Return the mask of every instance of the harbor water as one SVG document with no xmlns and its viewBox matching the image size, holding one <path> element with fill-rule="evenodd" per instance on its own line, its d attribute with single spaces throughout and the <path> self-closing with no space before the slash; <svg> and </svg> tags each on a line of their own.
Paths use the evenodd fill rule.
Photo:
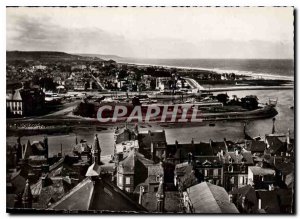
<svg viewBox="0 0 300 219">
<path fill-rule="evenodd" d="M 219 121 L 214 123 L 214 127 L 207 124 L 201 124 L 197 125 L 189 124 L 170 125 L 166 124 L 146 124 L 139 127 L 140 130 L 152 130 L 165 129 L 168 143 L 174 143 L 176 140 L 180 142 L 190 142 L 192 138 L 197 142 L 201 141 L 206 143 L 210 139 L 216 141 L 220 141 L 225 138 L 229 140 L 236 141 L 242 140 L 244 135 L 243 130 L 244 121 Z M 294 106 L 294 90 L 248 90 L 246 91 L 235 91 L 227 92 L 228 96 L 236 95 L 240 98 L 249 95 L 256 95 L 259 99 L 259 103 L 265 103 L 269 101 L 269 98 L 278 100 L 276 108 L 278 112 L 276 119 L 275 127 L 277 133 L 287 133 L 289 128 L 292 136 L 294 135 L 294 109 L 290 109 Z M 114 142 L 114 129 L 117 125 L 122 126 L 124 124 L 118 124 L 115 126 L 107 127 L 102 131 L 95 131 L 95 129 L 87 127 L 77 130 L 76 133 L 72 133 L 65 135 L 47 135 L 49 144 L 49 155 L 51 156 L 61 152 L 61 144 L 63 154 L 70 154 L 75 143 L 76 135 L 79 143 L 80 139 L 85 139 L 90 144 L 92 144 L 94 136 L 97 133 L 100 140 L 102 155 L 112 154 Z M 246 129 L 248 134 L 253 137 L 260 136 L 271 133 L 272 129 L 272 118 L 247 121 Z M 45 135 L 35 135 L 21 138 L 21 143 L 25 145 L 28 140 L 33 141 L 42 140 Z M 7 136 L 7 144 L 12 145 L 16 143 L 17 137 L 15 136 Z"/>
</svg>

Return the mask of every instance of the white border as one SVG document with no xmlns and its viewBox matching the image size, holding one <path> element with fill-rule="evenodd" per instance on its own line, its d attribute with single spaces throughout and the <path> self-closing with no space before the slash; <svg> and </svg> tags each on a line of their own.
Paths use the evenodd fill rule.
<svg viewBox="0 0 300 219">
<path fill-rule="evenodd" d="M 0 205 L 1 218 L 8 218 L 10 215 L 6 213 L 6 161 L 5 163 L 6 155 L 6 129 L 5 104 L 4 102 L 6 94 L 6 69 L 5 71 L 6 65 L 6 37 L 5 32 L 6 26 L 5 17 L 5 10 L 6 6 L 81 6 L 294 6 L 298 11 L 297 13 L 299 17 L 300 1 L 294 0 L 278 0 L 274 1 L 270 0 L 225 0 L 207 0 L 203 1 L 195 0 L 165 0 L 161 1 L 155 0 L 112 0 L 108 1 L 98 0 L 50 0 L 0 0 L 0 29 L 1 27 L 0 35 L 1 39 L 0 44 L 0 51 L 1 57 L 0 62 L 1 70 L 0 72 L 1 76 L 0 80 L 1 98 L 1 112 L 0 116 L 1 126 L 0 138 L 1 144 L 1 160 L 3 160 L 1 167 L 1 183 L 0 190 L 1 194 Z M 220 215 L 206 216 L 199 215 L 195 217 L 208 218 L 219 218 Z M 297 144 L 297 156 L 296 154 L 297 163 L 299 163 L 299 152 L 300 150 Z M 299 211 L 299 200 L 297 199 L 296 211 Z M 149 217 L 162 218 L 167 216 L 160 216 L 156 215 Z M 298 104 L 295 108 L 299 116 Z M 298 128 L 295 136 L 300 136 Z M 299 175 L 299 166 L 297 167 L 297 176 Z M 132 217 L 132 215 L 128 216 L 122 214 L 122 217 Z M 111 216 L 98 215 L 102 217 L 113 217 Z M 297 26 L 295 28 L 299 29 L 299 22 L 297 22 Z M 244 217 L 257 217 L 255 216 L 250 216 L 244 215 Z M 299 64 L 299 57 L 295 61 Z M 296 83 L 299 84 L 299 75 Z M 297 97 L 299 97 L 299 89 L 297 92 Z M 63 218 L 63 216 L 56 216 L 59 218 Z M 299 177 L 297 177 L 297 182 L 299 182 Z M 50 217 L 46 215 L 42 217 Z M 298 185 L 296 190 L 299 190 Z M 85 217 L 84 215 L 79 217 Z M 299 191 L 297 191 L 298 195 Z"/>
</svg>

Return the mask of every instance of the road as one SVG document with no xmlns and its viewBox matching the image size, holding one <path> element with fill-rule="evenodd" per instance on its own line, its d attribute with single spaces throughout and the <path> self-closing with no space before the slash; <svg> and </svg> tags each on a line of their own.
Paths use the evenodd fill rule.
<svg viewBox="0 0 300 219">
<path fill-rule="evenodd" d="M 206 89 L 202 86 L 195 80 L 191 78 L 184 78 L 188 84 L 193 88 L 191 89 L 196 89 L 201 91 Z"/>
</svg>

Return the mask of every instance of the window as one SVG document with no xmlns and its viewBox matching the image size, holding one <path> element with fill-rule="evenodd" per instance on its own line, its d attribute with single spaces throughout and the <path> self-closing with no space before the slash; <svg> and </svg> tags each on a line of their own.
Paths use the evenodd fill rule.
<svg viewBox="0 0 300 219">
<path fill-rule="evenodd" d="M 121 175 L 120 174 L 118 179 L 119 185 L 123 185 L 123 176 Z"/>
<path fill-rule="evenodd" d="M 127 185 L 130 184 L 130 177 L 126 177 L 126 183 Z"/>
<path fill-rule="evenodd" d="M 159 176 L 158 174 L 156 177 L 156 182 L 160 182 L 161 178 L 160 174 Z"/>
<path fill-rule="evenodd" d="M 243 186 L 244 182 L 244 176 L 240 176 L 240 184 L 242 184 Z"/>
<path fill-rule="evenodd" d="M 208 174 L 208 170 L 206 168 L 204 171 L 204 176 L 207 176 Z"/>
<path fill-rule="evenodd" d="M 213 169 L 213 176 L 216 177 L 218 176 L 218 169 Z"/>
<path fill-rule="evenodd" d="M 126 187 L 125 190 L 126 192 L 130 192 L 130 188 Z"/>
<path fill-rule="evenodd" d="M 228 167 L 228 172 L 233 172 L 233 167 L 234 166 L 230 165 Z"/>
</svg>

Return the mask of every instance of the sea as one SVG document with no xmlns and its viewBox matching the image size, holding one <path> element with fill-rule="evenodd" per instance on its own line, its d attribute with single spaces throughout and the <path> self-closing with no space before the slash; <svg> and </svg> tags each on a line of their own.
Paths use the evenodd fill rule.
<svg viewBox="0 0 300 219">
<path fill-rule="evenodd" d="M 264 77 L 294 80 L 294 64 L 293 60 L 252 60 L 236 59 L 232 60 L 218 59 L 145 59 L 125 59 L 116 61 L 148 65 L 156 65 L 189 68 L 213 70 L 220 73 L 227 72 L 233 72 L 239 74 L 248 74 L 254 77 Z M 193 138 L 195 142 L 207 142 L 211 139 L 215 141 L 221 141 L 225 138 L 234 141 L 241 141 L 244 135 L 243 132 L 244 121 L 219 121 L 214 123 L 214 126 L 207 124 L 192 125 L 188 124 L 186 126 L 183 124 L 176 126 L 146 124 L 139 126 L 140 131 L 155 130 L 165 130 L 168 143 L 175 143 L 176 140 L 182 143 L 190 142 Z M 228 96 L 236 95 L 240 98 L 249 95 L 256 95 L 261 103 L 265 103 L 272 99 L 277 99 L 277 104 L 276 108 L 279 114 L 276 117 L 275 128 L 276 132 L 286 134 L 289 129 L 293 138 L 294 134 L 295 114 L 293 107 L 294 107 L 294 89 L 285 90 L 275 89 L 273 90 L 244 90 L 227 92 Z M 99 138 L 102 151 L 102 155 L 108 155 L 113 153 L 114 143 L 114 127 L 121 126 L 125 124 L 119 124 L 102 131 L 95 131 L 95 129 L 89 129 L 77 130 L 76 133 L 72 133 L 65 135 L 48 135 L 49 149 L 50 156 L 59 153 L 62 145 L 63 150 L 63 154 L 71 154 L 72 149 L 75 144 L 76 135 L 79 141 L 84 138 L 88 143 L 92 144 L 94 136 L 97 132 Z M 272 118 L 260 119 L 251 121 L 247 121 L 246 130 L 248 134 L 253 137 L 259 136 L 263 137 L 267 134 L 270 134 L 272 130 Z M 34 136 L 25 136 L 21 138 L 22 145 L 26 143 L 28 139 L 31 141 L 42 140 L 45 135 L 36 135 Z M 7 144 L 16 144 L 17 136 L 7 136 Z"/>
<path fill-rule="evenodd" d="M 188 68 L 204 70 L 214 71 L 218 73 L 230 73 L 241 74 L 255 77 L 260 78 L 258 77 L 294 80 L 294 59 L 145 59 L 125 58 L 121 58 L 118 62 L 123 62 L 135 64 L 152 65 L 156 65 L 170 67 Z"/>
</svg>

